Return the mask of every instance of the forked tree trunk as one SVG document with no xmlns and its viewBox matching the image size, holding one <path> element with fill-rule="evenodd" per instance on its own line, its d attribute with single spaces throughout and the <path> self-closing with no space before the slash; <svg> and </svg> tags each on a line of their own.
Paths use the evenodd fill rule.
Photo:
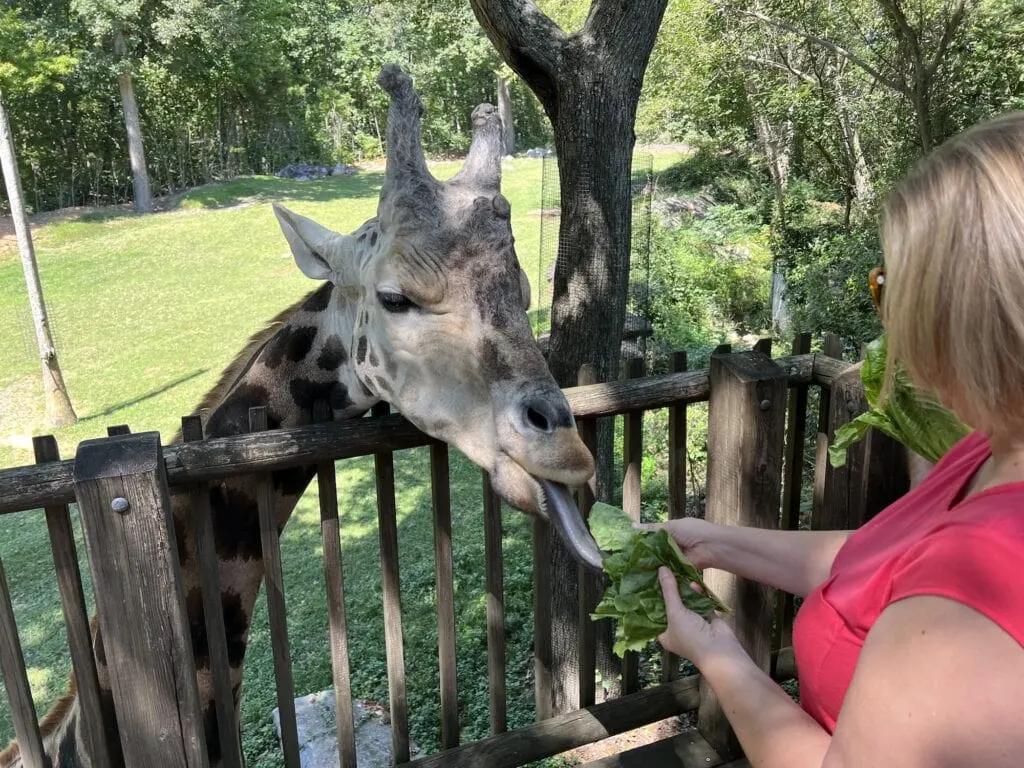
<svg viewBox="0 0 1024 768">
<path fill-rule="evenodd" d="M 77 417 L 67 392 L 50 331 L 48 316 L 44 300 L 28 221 L 24 206 L 22 189 L 11 128 L 2 93 L 0 93 L 0 160 L 26 281 L 42 368 L 47 420 L 50 426 L 63 426 L 77 423 Z"/>
<path fill-rule="evenodd" d="M 119 71 L 118 81 L 127 134 L 130 164 L 132 172 L 134 205 L 135 210 L 141 212 L 152 212 L 152 201 L 138 110 L 131 73 L 124 67 L 127 50 L 123 35 L 119 30 L 115 35 L 114 44 L 115 52 L 122 67 Z"/>
<path fill-rule="evenodd" d="M 501 56 L 535 93 L 552 123 L 559 166 L 561 198 L 559 249 L 553 283 L 549 365 L 560 386 L 573 386 L 583 363 L 592 364 L 600 381 L 618 377 L 629 273 L 631 237 L 631 165 L 636 111 L 645 70 L 668 0 L 593 0 L 584 28 L 569 37 L 530 0 L 470 0 L 476 16 Z M 552 597 L 554 712 L 564 712 L 578 707 L 578 685 L 572 673 L 578 666 L 577 614 L 577 565 L 553 533 L 551 584 L 556 585 Z M 599 431 L 598 466 L 609 455 L 611 430 Z M 599 636 L 610 639 L 609 624 L 603 621 Z"/>
</svg>

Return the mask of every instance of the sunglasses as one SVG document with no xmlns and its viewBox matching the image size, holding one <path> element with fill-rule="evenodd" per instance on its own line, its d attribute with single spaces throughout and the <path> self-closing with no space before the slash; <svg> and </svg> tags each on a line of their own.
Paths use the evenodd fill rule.
<svg viewBox="0 0 1024 768">
<path fill-rule="evenodd" d="M 869 287 L 874 305 L 875 305 L 876 311 L 880 314 L 882 310 L 882 299 L 886 275 L 886 271 L 884 267 L 876 267 L 870 271 L 868 278 Z"/>
</svg>

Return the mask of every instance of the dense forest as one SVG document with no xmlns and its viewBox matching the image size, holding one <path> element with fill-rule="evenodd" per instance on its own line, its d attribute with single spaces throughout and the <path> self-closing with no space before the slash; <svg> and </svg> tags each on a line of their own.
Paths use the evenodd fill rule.
<svg viewBox="0 0 1024 768">
<path fill-rule="evenodd" d="M 132 179 L 123 111 L 123 85 L 134 88 L 149 179 L 156 196 L 242 174 L 272 174 L 288 163 L 351 163 L 380 156 L 386 99 L 374 81 L 383 61 L 398 61 L 414 75 L 425 102 L 424 142 L 433 156 L 458 154 L 468 145 L 467 115 L 480 100 L 496 101 L 502 81 L 508 86 L 519 150 L 550 142 L 550 125 L 531 91 L 500 61 L 465 0 L 391 0 L 359 3 L 342 0 L 44 0 L 17 0 L 0 15 L 0 88 L 11 118 L 28 205 L 34 211 L 122 202 L 132 198 Z M 636 127 L 638 142 L 685 142 L 697 152 L 670 182 L 746 212 L 745 224 L 767 227 L 766 252 L 787 278 L 798 325 L 863 338 L 872 322 L 864 289 L 848 290 L 879 259 L 874 216 L 881 196 L 918 156 L 961 129 L 995 113 L 1024 107 L 1024 3 L 1020 0 L 852 0 L 670 0 L 647 72 Z M 737 280 L 717 277 L 719 311 L 733 325 L 765 328 L 763 295 L 746 296 L 742 273 Z M 678 234 L 661 237 L 652 280 L 670 283 L 673 271 L 700 267 L 681 258 Z M 680 314 L 706 312 L 695 292 L 679 297 L 666 287 L 652 311 L 678 325 Z M 537 4 L 568 31 L 581 27 L 589 7 L 587 0 L 548 0 Z M 834 289 L 826 305 L 819 301 L 821 280 Z"/>
</svg>

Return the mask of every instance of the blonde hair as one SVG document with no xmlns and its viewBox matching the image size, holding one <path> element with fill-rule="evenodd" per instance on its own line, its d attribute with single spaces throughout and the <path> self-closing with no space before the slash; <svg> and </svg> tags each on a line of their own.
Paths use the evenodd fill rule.
<svg viewBox="0 0 1024 768">
<path fill-rule="evenodd" d="M 918 386 L 935 394 L 970 426 L 989 435 L 1019 432 L 1024 423 L 1024 110 L 987 121 L 950 140 L 929 155 L 889 195 L 883 212 L 882 237 L 886 263 L 886 281 L 882 308 L 888 339 L 888 365 L 890 382 L 895 360 L 902 364 Z"/>
</svg>

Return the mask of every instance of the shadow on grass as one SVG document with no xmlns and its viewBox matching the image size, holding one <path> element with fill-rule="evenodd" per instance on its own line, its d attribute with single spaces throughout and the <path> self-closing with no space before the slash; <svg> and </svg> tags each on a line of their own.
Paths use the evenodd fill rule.
<svg viewBox="0 0 1024 768">
<path fill-rule="evenodd" d="M 209 368 L 203 368 L 181 377 L 137 397 L 112 405 L 104 410 L 93 413 L 81 418 L 80 421 L 85 422 L 100 418 L 109 416 L 115 413 L 165 393 L 208 372 Z"/>
</svg>

